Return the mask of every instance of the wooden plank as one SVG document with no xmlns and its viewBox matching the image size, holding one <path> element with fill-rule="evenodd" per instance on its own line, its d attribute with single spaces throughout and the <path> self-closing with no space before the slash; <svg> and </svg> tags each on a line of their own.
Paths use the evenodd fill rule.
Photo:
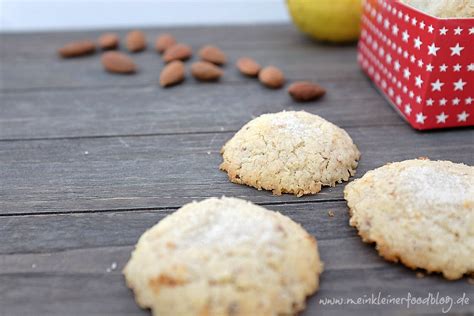
<svg viewBox="0 0 474 316">
<path fill-rule="evenodd" d="M 163 90 L 157 87 L 129 88 L 115 88 L 80 91 L 36 91 L 28 93 L 9 93 L 1 95 L 2 103 L 0 110 L 0 139 L 44 138 L 119 135 L 137 135 L 148 134 L 235 131 L 252 118 L 264 113 L 286 110 L 303 110 L 320 115 L 340 126 L 395 125 L 405 124 L 399 116 L 373 88 L 365 77 L 358 81 L 346 82 L 323 81 L 322 83 L 329 91 L 326 97 L 316 103 L 294 103 L 285 90 L 269 90 L 254 82 L 238 85 L 189 85 Z"/>
<path fill-rule="evenodd" d="M 221 158 L 218 150 L 233 133 L 205 133 L 197 134 L 168 135 L 141 137 L 117 137 L 0 142 L 0 179 L 2 179 L 0 207 L 1 214 L 56 212 L 68 212 L 115 209 L 158 208 L 177 207 L 192 200 L 221 195 L 241 197 L 260 203 L 291 201 L 314 201 L 342 199 L 343 185 L 324 189 L 317 195 L 299 198 L 289 195 L 273 196 L 268 192 L 260 192 L 250 187 L 230 183 L 225 173 L 218 170 Z M 395 127 L 391 126 L 384 127 L 346 128 L 363 154 L 357 176 L 388 162 L 426 156 L 435 159 L 445 159 L 474 165 L 472 134 L 472 129 L 462 129 L 433 133 L 416 133 L 407 125 Z"/>
<path fill-rule="evenodd" d="M 0 80 L 0 91 L 57 88 L 87 88 L 129 86 L 157 85 L 159 74 L 164 65 L 159 56 L 153 52 L 143 52 L 132 56 L 140 71 L 134 75 L 118 75 L 105 72 L 100 62 L 99 54 L 85 57 L 65 60 L 59 58 L 53 53 L 51 53 L 43 60 L 11 58 L 13 59 L 3 58 L 3 62 Z M 330 51 L 321 50 L 316 46 L 310 50 L 295 46 L 286 49 L 262 50 L 235 49 L 227 51 L 231 63 L 224 68 L 224 75 L 220 81 L 227 82 L 243 83 L 253 80 L 240 75 L 234 67 L 235 62 L 239 57 L 250 55 L 264 65 L 275 64 L 284 71 L 288 80 L 360 80 L 360 69 L 356 62 L 356 52 L 355 47 L 351 47 L 342 52 L 338 50 Z M 188 83 L 197 83 L 188 74 Z M 190 66 L 191 62 L 187 62 L 188 72 Z M 195 56 L 192 61 L 199 60 Z"/>
<path fill-rule="evenodd" d="M 67 308 L 67 315 L 85 314 L 146 315 L 145 311 L 140 311 L 133 302 L 132 293 L 126 288 L 120 271 L 127 261 L 133 246 L 78 249 L 38 254 L 20 254 L 0 255 L 0 293 L 6 293 L 0 297 L 1 309 L 9 315 L 28 315 L 34 311 L 41 314 L 54 315 L 64 314 Z M 472 300 L 474 293 L 473 287 L 464 279 L 453 282 L 446 281 L 438 275 L 427 276 L 417 280 L 415 272 L 397 264 L 388 263 L 378 256 L 372 246 L 363 244 L 358 237 L 347 237 L 354 235 L 353 231 L 341 231 L 338 239 L 320 239 L 319 246 L 321 257 L 325 264 L 325 270 L 322 276 L 320 291 L 309 299 L 306 315 L 336 314 L 349 311 L 355 315 L 365 315 L 369 312 L 373 313 L 388 312 L 397 315 L 407 310 L 405 306 L 391 305 L 350 305 L 332 306 L 319 303 L 326 298 L 355 298 L 379 294 L 394 297 L 406 297 L 409 293 L 413 296 L 427 296 L 430 291 L 435 297 L 438 292 L 443 296 L 459 297 L 464 294 Z M 312 210 L 314 205 L 306 203 L 306 210 L 302 209 L 297 210 L 291 215 L 294 219 L 307 220 L 304 224 L 311 232 L 317 235 L 322 231 L 330 231 L 320 226 L 323 222 L 347 220 L 347 213 L 341 214 L 339 205 L 335 217 L 329 219 L 325 210 L 321 212 Z M 439 314 L 441 306 L 428 306 L 420 305 L 409 308 L 411 312 L 418 312 Z M 472 309 L 469 305 L 454 305 L 450 312 L 467 312 Z M 148 213 L 135 213 L 135 217 L 150 226 Z M 85 232 L 73 231 L 77 238 L 82 238 L 89 230 L 84 225 Z M 138 235 L 133 238 L 132 245 L 141 233 L 132 229 Z M 118 266 L 115 270 L 110 269 L 114 263 Z M 69 217 L 71 225 L 76 218 Z M 281 207 L 293 209 L 294 205 Z"/>
<path fill-rule="evenodd" d="M 2 218 L 0 231 L 1 251 L 6 253 L 0 255 L 0 294 L 0 306 L 7 315 L 28 315 L 34 312 L 46 315 L 112 314 L 119 315 L 147 315 L 136 307 L 132 294 L 125 286 L 120 272 L 127 261 L 136 241 L 141 234 L 170 211 L 149 211 L 145 212 L 116 212 L 100 214 L 71 214 L 36 216 L 23 216 Z M 473 287 L 464 279 L 454 282 L 447 281 L 435 274 L 417 280 L 415 272 L 400 265 L 386 262 L 378 256 L 373 246 L 362 243 L 355 230 L 347 225 L 348 213 L 344 202 L 327 202 L 323 203 L 304 203 L 288 205 L 271 205 L 266 208 L 282 212 L 301 224 L 318 239 L 319 249 L 325 268 L 322 278 L 320 291 L 308 300 L 308 309 L 303 315 L 336 314 L 349 311 L 355 315 L 364 315 L 382 312 L 397 315 L 407 310 L 405 306 L 391 305 L 324 305 L 319 301 L 328 298 L 356 298 L 365 295 L 377 294 L 405 297 L 410 293 L 414 296 L 427 296 L 428 292 L 457 298 L 465 293 L 472 301 L 474 293 Z M 413 306 L 408 311 L 439 314 L 441 306 Z M 17 236 L 9 237 L 9 232 L 28 231 L 28 236 L 22 240 Z M 458 313 L 470 311 L 470 305 L 456 306 L 450 310 Z M 4 240 L 9 240 L 16 248 L 5 248 Z M 333 210 L 335 217 L 328 216 L 328 209 Z M 111 269 L 113 262 L 117 265 L 117 269 Z"/>
<path fill-rule="evenodd" d="M 73 34 L 40 34 L 33 38 L 29 35 L 19 36 L 1 35 L 0 56 L 2 63 L 0 74 L 0 91 L 54 88 L 86 88 L 153 85 L 157 83 L 160 70 L 164 67 L 159 55 L 152 50 L 132 55 L 141 71 L 136 76 L 124 76 L 109 74 L 103 71 L 98 54 L 86 57 L 64 60 L 56 56 L 56 49 L 68 40 L 88 37 L 95 38 L 100 32 L 88 32 Z M 313 43 L 287 26 L 281 26 L 270 32 L 260 31 L 245 40 L 245 33 L 249 32 L 248 28 L 231 31 L 227 28 L 214 28 L 208 33 L 198 30 L 182 31 L 184 41 L 191 43 L 196 51 L 203 45 L 210 42 L 220 46 L 225 50 L 229 58 L 229 65 L 225 68 L 225 75 L 221 81 L 226 82 L 248 82 L 249 79 L 242 76 L 236 71 L 233 65 L 238 58 L 249 54 L 264 65 L 274 64 L 282 68 L 288 79 L 295 80 L 301 79 L 324 80 L 360 80 L 360 70 L 356 62 L 356 49 L 354 45 L 345 47 L 324 45 Z M 239 35 L 235 41 L 232 37 L 236 31 Z M 157 34 L 161 31 L 149 31 L 149 34 Z M 187 82 L 197 83 L 192 79 Z M 282 29 L 278 37 L 275 35 Z M 273 39 L 268 40 L 266 34 Z"/>
<path fill-rule="evenodd" d="M 106 212 L 70 214 L 27 215 L 2 217 L 0 221 L 0 254 L 39 253 L 57 252 L 79 248 L 116 247 L 135 244 L 139 235 L 170 213 L 174 213 L 175 209 L 123 212 Z M 345 202 L 323 202 L 319 203 L 274 204 L 263 206 L 269 209 L 280 212 L 299 222 L 320 240 L 356 237 L 355 231 L 347 225 L 348 220 Z M 328 215 L 329 209 L 335 213 L 334 218 Z"/>
</svg>

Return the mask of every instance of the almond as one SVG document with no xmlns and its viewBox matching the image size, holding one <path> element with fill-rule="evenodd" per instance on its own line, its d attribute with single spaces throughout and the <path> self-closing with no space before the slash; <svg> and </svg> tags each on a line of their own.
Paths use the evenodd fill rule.
<svg viewBox="0 0 474 316">
<path fill-rule="evenodd" d="M 222 50 L 215 46 L 209 45 L 207 45 L 200 49 L 199 54 L 199 55 L 202 60 L 210 62 L 218 65 L 222 65 L 226 63 L 227 62 L 227 58 L 225 54 Z"/>
<path fill-rule="evenodd" d="M 197 79 L 201 81 L 213 81 L 217 80 L 221 77 L 223 73 L 221 69 L 215 65 L 211 63 L 204 61 L 199 61 L 194 63 L 193 63 L 191 67 L 191 72 L 193 76 Z"/>
<path fill-rule="evenodd" d="M 104 52 L 101 58 L 102 66 L 108 71 L 114 73 L 121 73 L 126 74 L 133 73 L 137 70 L 135 64 L 131 58 L 123 53 L 115 51 Z"/>
<path fill-rule="evenodd" d="M 247 57 L 241 57 L 243 58 L 239 58 L 236 64 L 236 66 L 241 73 L 247 76 L 256 77 L 260 71 L 261 67 L 256 61 L 251 58 Z"/>
<path fill-rule="evenodd" d="M 176 44 L 176 40 L 175 39 L 171 34 L 165 33 L 163 34 L 161 34 L 157 39 L 155 43 L 155 49 L 160 53 L 162 53 L 167 49 L 172 46 Z"/>
<path fill-rule="evenodd" d="M 192 50 L 190 46 L 186 44 L 180 43 L 179 43 L 172 46 L 167 49 L 166 50 L 163 55 L 163 60 L 167 63 L 174 60 L 185 60 L 189 59 L 192 55 Z"/>
<path fill-rule="evenodd" d="M 104 33 L 99 37 L 97 42 L 99 47 L 104 50 L 112 49 L 116 49 L 118 47 L 119 43 L 119 38 L 117 34 L 113 33 Z"/>
<path fill-rule="evenodd" d="M 95 45 L 92 41 L 86 40 L 80 40 L 82 41 L 77 41 L 69 43 L 62 47 L 58 50 L 58 54 L 62 57 L 65 58 L 81 56 L 93 53 L 96 49 Z"/>
<path fill-rule="evenodd" d="M 146 47 L 146 39 L 145 35 L 142 31 L 136 30 L 132 31 L 130 31 L 126 36 L 126 45 L 127 49 L 131 52 L 138 52 L 144 50 Z"/>
<path fill-rule="evenodd" d="M 311 82 L 303 81 L 292 83 L 288 89 L 288 92 L 295 101 L 305 102 L 315 100 L 323 96 L 326 92 L 326 90 L 317 84 Z"/>
<path fill-rule="evenodd" d="M 259 72 L 259 79 L 262 84 L 269 88 L 275 88 L 273 89 L 279 88 L 283 86 L 285 82 L 285 79 L 283 74 L 281 70 L 274 66 L 268 66 L 264 68 Z"/>
<path fill-rule="evenodd" d="M 162 71 L 160 75 L 160 85 L 164 87 L 166 87 L 174 85 L 179 83 L 184 80 L 185 76 L 185 69 L 183 61 L 175 60 L 166 65 Z"/>
</svg>

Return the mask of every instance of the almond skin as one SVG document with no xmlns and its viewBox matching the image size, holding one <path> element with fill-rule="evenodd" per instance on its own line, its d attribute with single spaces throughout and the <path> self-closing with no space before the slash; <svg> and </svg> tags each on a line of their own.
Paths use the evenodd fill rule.
<svg viewBox="0 0 474 316">
<path fill-rule="evenodd" d="M 166 49 L 163 55 L 163 59 L 166 63 L 170 62 L 174 60 L 185 60 L 189 59 L 192 55 L 192 50 L 190 46 L 186 44 L 180 43 L 178 43 Z"/>
<path fill-rule="evenodd" d="M 179 83 L 183 81 L 185 77 L 185 69 L 184 64 L 182 61 L 176 60 L 167 64 L 162 71 L 160 75 L 160 84 L 162 87 L 166 87 L 174 85 Z"/>
<path fill-rule="evenodd" d="M 226 63 L 227 61 L 227 57 L 223 51 L 217 47 L 215 46 L 210 45 L 206 45 L 200 49 L 199 53 L 198 53 L 201 59 L 218 65 L 222 65 Z"/>
<path fill-rule="evenodd" d="M 113 33 L 103 33 L 98 39 L 97 43 L 100 48 L 104 50 L 115 49 L 118 47 L 119 43 L 119 38 L 117 34 Z"/>
<path fill-rule="evenodd" d="M 127 33 L 125 42 L 127 49 L 131 52 L 136 52 L 143 51 L 146 47 L 146 39 L 145 35 L 142 31 L 136 30 Z"/>
<path fill-rule="evenodd" d="M 262 84 L 269 88 L 271 88 L 275 89 L 280 88 L 284 85 L 285 81 L 284 75 L 283 74 L 281 70 L 274 66 L 268 66 L 264 68 L 259 72 L 259 79 Z"/>
<path fill-rule="evenodd" d="M 166 33 L 162 34 L 156 39 L 155 45 L 155 48 L 157 52 L 162 53 L 167 49 L 177 43 L 175 38 L 170 34 Z"/>
<path fill-rule="evenodd" d="M 65 58 L 76 57 L 91 54 L 95 51 L 96 47 L 94 43 L 92 41 L 86 40 L 80 40 L 82 41 L 77 41 L 69 43 L 58 49 L 58 53 L 61 57 Z"/>
<path fill-rule="evenodd" d="M 312 101 L 321 98 L 326 92 L 326 90 L 317 84 L 311 82 L 303 81 L 299 81 L 301 82 L 296 82 L 290 85 L 288 89 L 288 92 L 292 98 L 296 101 L 303 102 Z"/>
<path fill-rule="evenodd" d="M 260 72 L 261 67 L 254 59 L 247 57 L 241 57 L 243 58 L 239 58 L 236 64 L 236 66 L 241 73 L 247 76 L 254 77 L 258 76 L 259 70 Z"/>
<path fill-rule="evenodd" d="M 223 72 L 220 68 L 213 64 L 209 62 L 203 61 L 199 61 L 194 63 L 193 63 L 191 67 L 191 72 L 194 77 L 198 80 L 203 81 L 215 81 L 217 80 L 222 76 Z"/>
<path fill-rule="evenodd" d="M 114 51 L 110 51 L 102 54 L 101 61 L 104 68 L 106 70 L 109 72 L 115 73 L 128 74 L 133 73 L 137 70 L 135 64 L 131 58 L 125 54 L 120 52 Z"/>
</svg>

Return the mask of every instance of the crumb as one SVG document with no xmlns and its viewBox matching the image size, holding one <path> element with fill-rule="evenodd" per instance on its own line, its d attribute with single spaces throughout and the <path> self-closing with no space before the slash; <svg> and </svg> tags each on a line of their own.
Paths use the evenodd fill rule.
<svg viewBox="0 0 474 316">
<path fill-rule="evenodd" d="M 329 209 L 328 214 L 330 217 L 334 217 L 335 215 L 334 211 L 330 210 Z"/>
<path fill-rule="evenodd" d="M 470 285 L 474 285 L 474 277 L 469 277 L 468 279 L 467 277 L 467 281 Z"/>
<path fill-rule="evenodd" d="M 209 151 L 207 151 L 207 154 L 210 155 L 212 153 Z"/>
<path fill-rule="evenodd" d="M 117 263 L 115 262 L 113 262 L 110 267 L 109 266 L 106 270 L 107 273 L 109 273 L 113 271 L 117 268 Z"/>
<path fill-rule="evenodd" d="M 416 278 L 420 279 L 423 278 L 424 278 L 425 274 L 421 272 L 417 272 L 416 274 Z"/>
<path fill-rule="evenodd" d="M 84 155 L 88 155 L 89 153 L 90 152 L 86 151 L 85 150 Z"/>
<path fill-rule="evenodd" d="M 34 270 L 36 268 L 36 264 L 32 264 L 31 268 L 32 267 Z"/>
<path fill-rule="evenodd" d="M 220 129 L 220 131 L 224 131 L 224 127 L 221 126 Z"/>
</svg>

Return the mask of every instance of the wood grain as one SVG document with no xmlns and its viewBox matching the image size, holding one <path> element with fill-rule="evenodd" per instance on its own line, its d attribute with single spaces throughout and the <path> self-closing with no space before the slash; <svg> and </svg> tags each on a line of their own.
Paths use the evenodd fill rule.
<svg viewBox="0 0 474 316">
<path fill-rule="evenodd" d="M 56 57 L 56 48 L 71 40 L 97 37 L 102 31 L 13 34 L 0 34 L 0 315 L 150 315 L 137 307 L 120 273 L 140 235 L 155 223 L 187 202 L 223 195 L 245 198 L 287 215 L 301 224 L 318 239 L 321 256 L 325 264 L 320 291 L 308 300 L 307 310 L 301 315 L 438 315 L 443 306 L 366 305 L 323 305 L 324 298 L 354 298 L 380 294 L 395 297 L 437 295 L 457 298 L 465 294 L 472 302 L 468 305 L 454 305 L 450 312 L 461 315 L 471 315 L 473 310 L 474 288 L 465 278 L 451 283 L 436 275 L 416 279 L 416 273 L 400 264 L 387 263 L 377 255 L 373 245 L 363 244 L 354 229 L 348 226 L 348 211 L 342 193 L 345 184 L 325 189 L 317 195 L 298 198 L 289 195 L 273 196 L 268 192 L 230 183 L 225 173 L 218 170 L 221 146 L 248 120 L 263 113 L 299 109 L 320 115 L 346 129 L 363 154 L 356 177 L 385 163 L 424 156 L 474 165 L 473 129 L 458 129 L 419 133 L 408 127 L 375 90 L 357 66 L 355 45 L 333 46 L 312 42 L 288 25 L 147 29 L 148 41 L 161 32 L 171 32 L 181 41 L 191 44 L 194 49 L 210 43 L 220 46 L 232 60 L 247 54 L 263 64 L 274 64 L 282 68 L 290 80 L 311 79 L 323 84 L 330 92 L 321 102 L 303 105 L 293 103 L 284 90 L 272 91 L 263 88 L 253 80 L 241 77 L 231 64 L 225 67 L 225 76 L 220 84 L 200 84 L 190 78 L 181 86 L 165 90 L 157 86 L 158 74 L 163 65 L 158 55 L 150 50 L 133 56 L 142 69 L 136 77 L 116 76 L 105 73 L 99 63 L 99 55 L 65 61 Z M 117 30 L 122 37 L 126 30 Z"/>
<path fill-rule="evenodd" d="M 342 127 L 406 124 L 398 115 L 372 88 L 367 79 L 361 76 L 361 81 L 342 82 L 328 81 L 321 82 L 330 91 L 323 99 L 317 102 L 303 104 L 292 101 L 285 89 L 275 91 L 264 88 L 256 81 L 238 85 L 209 84 L 180 86 L 169 89 L 154 87 L 115 88 L 71 91 L 37 91 L 26 93 L 9 93 L 1 95 L 2 103 L 0 110 L 0 139 L 46 138 L 127 135 L 236 131 L 249 120 L 261 114 L 286 110 L 303 110 L 320 115 Z"/>
<path fill-rule="evenodd" d="M 324 189 L 317 195 L 299 198 L 289 195 L 275 196 L 265 191 L 260 192 L 247 186 L 230 183 L 225 173 L 217 169 L 222 160 L 218 150 L 233 133 L 205 133 L 199 134 L 164 135 L 158 136 L 90 138 L 2 142 L 0 148 L 0 177 L 3 183 L 0 193 L 4 198 L 0 202 L 0 215 L 26 213 L 89 211 L 93 210 L 177 207 L 192 200 L 221 195 L 241 197 L 258 203 L 290 201 L 298 202 L 341 199 L 343 185 Z M 408 127 L 404 125 L 397 127 L 368 127 L 346 128 L 363 154 L 357 175 L 362 175 L 367 171 L 393 161 L 426 156 L 435 159 L 445 159 L 473 164 L 472 144 L 468 142 L 459 143 L 459 139 L 467 139 L 472 135 L 470 130 L 458 130 L 447 133 L 415 133 Z"/>
</svg>

